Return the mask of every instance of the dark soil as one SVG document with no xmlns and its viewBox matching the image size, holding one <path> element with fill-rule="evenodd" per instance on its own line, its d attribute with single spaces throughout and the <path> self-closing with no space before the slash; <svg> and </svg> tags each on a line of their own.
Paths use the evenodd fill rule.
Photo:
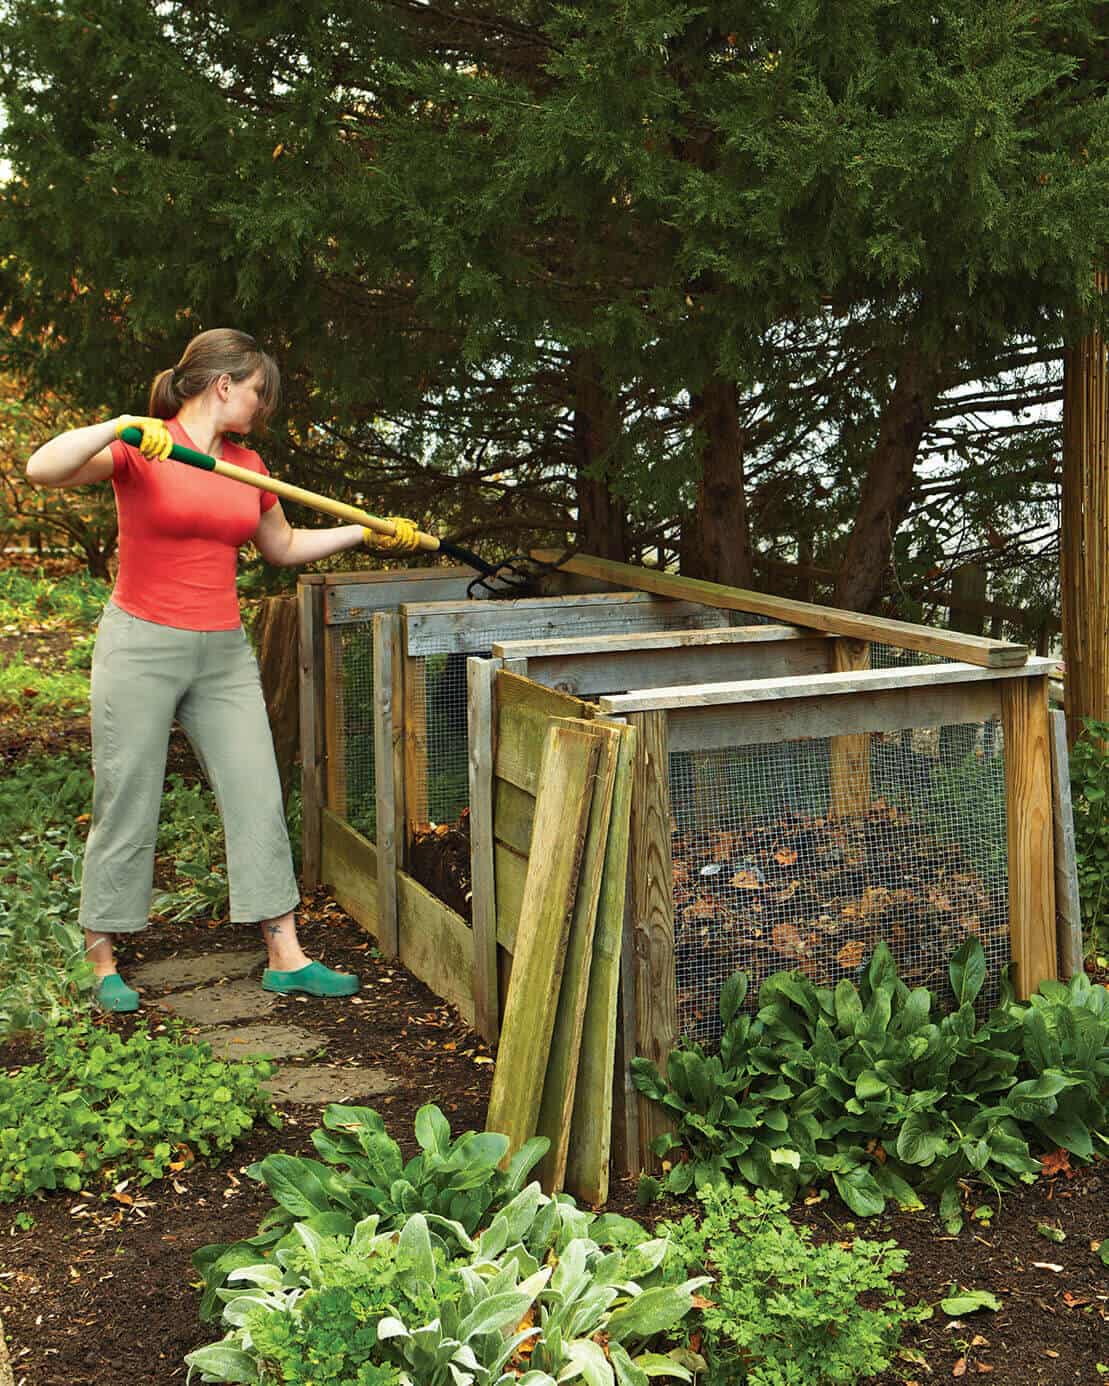
<svg viewBox="0 0 1109 1386">
<path fill-rule="evenodd" d="M 466 808 L 456 822 L 418 827 L 414 833 L 408 865 L 408 873 L 469 923 L 472 915 L 470 875 L 470 816 Z"/>
</svg>

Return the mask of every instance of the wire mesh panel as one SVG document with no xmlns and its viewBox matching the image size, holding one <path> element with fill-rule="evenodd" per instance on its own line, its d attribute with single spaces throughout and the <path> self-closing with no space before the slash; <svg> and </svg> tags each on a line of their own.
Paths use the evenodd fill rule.
<svg viewBox="0 0 1109 1386">
<path fill-rule="evenodd" d="M 968 933 L 981 938 L 991 975 L 980 1004 L 993 1003 L 999 969 L 1009 961 L 1005 779 L 1000 732 L 991 722 L 851 737 L 864 751 L 845 760 L 829 737 L 672 754 L 670 764 L 678 1017 L 681 1033 L 710 1043 L 720 1035 L 718 1007 L 721 983 L 737 968 L 749 973 L 752 1006 L 760 983 L 773 972 L 797 968 L 823 987 L 858 977 L 879 939 L 887 941 L 906 985 L 929 987 L 947 1001 L 947 959 Z"/>
<path fill-rule="evenodd" d="M 327 805 L 371 841 L 376 837 L 373 627 L 369 622 L 330 627 L 328 633 L 328 670 L 325 733 L 327 745 Z"/>
<path fill-rule="evenodd" d="M 406 709 L 407 722 L 406 735 L 413 744 L 417 767 L 409 782 L 410 813 L 413 823 L 440 825 L 457 821 L 469 803 L 467 723 L 467 653 L 439 653 L 408 659 L 406 673 L 411 692 Z M 487 650 L 481 657 L 490 657 Z"/>
</svg>

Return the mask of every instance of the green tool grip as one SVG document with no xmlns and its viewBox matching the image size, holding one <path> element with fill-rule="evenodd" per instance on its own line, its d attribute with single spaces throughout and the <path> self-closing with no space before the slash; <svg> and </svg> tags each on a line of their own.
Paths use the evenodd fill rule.
<svg viewBox="0 0 1109 1386">
<path fill-rule="evenodd" d="M 217 460 L 213 457 L 175 443 L 170 452 L 170 459 L 205 470 L 214 471 Z M 123 442 L 138 448 L 142 440 L 142 431 L 135 427 L 127 427 L 119 434 Z"/>
</svg>

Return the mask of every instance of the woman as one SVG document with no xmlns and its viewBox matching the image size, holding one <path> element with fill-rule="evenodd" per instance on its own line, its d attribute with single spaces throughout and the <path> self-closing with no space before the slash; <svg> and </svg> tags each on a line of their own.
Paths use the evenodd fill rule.
<svg viewBox="0 0 1109 1386">
<path fill-rule="evenodd" d="M 266 475 L 260 456 L 230 439 L 265 423 L 277 404 L 280 377 L 275 363 L 245 332 L 215 328 L 192 339 L 177 366 L 159 373 L 150 389 L 149 417 L 126 417 L 64 432 L 37 450 L 27 464 L 27 476 L 39 485 L 68 486 L 112 480 L 119 520 L 119 568 L 115 587 L 99 624 L 93 659 L 91 689 L 94 797 L 79 909 L 89 957 L 97 975 L 97 1002 L 108 1011 L 134 1011 L 139 997 L 118 975 L 112 935 L 146 929 L 159 810 L 171 722 L 179 720 L 212 786 L 225 828 L 232 922 L 259 921 L 269 957 L 261 985 L 269 991 L 326 997 L 357 992 L 359 980 L 309 960 L 297 939 L 294 911 L 298 899 L 272 742 L 256 662 L 241 626 L 235 582 L 237 549 L 250 540 L 269 563 L 292 567 L 367 543 L 396 554 L 417 548 L 413 522 L 395 517 L 396 536 L 387 540 L 354 524 L 320 531 L 290 528 L 275 495 L 167 459 L 174 442 Z M 124 443 L 119 436 L 127 426 L 142 431 L 138 448 Z"/>
</svg>

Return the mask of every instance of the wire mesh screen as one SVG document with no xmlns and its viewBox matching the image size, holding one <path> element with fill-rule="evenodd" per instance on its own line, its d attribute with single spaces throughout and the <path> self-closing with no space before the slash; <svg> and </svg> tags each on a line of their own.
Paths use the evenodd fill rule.
<svg viewBox="0 0 1109 1386">
<path fill-rule="evenodd" d="M 410 779 L 409 790 L 414 799 L 409 810 L 415 823 L 440 825 L 457 821 L 469 803 L 467 721 L 467 653 L 441 653 L 408 659 L 406 672 L 411 688 L 407 709 L 408 726 L 405 730 L 415 756 L 425 762 Z M 489 650 L 480 657 L 489 658 Z"/>
<path fill-rule="evenodd" d="M 991 974 L 979 1004 L 993 1004 L 999 971 L 1009 960 L 1005 780 L 1000 730 L 992 723 L 671 753 L 670 764 L 678 1017 L 681 1034 L 711 1043 L 720 1036 L 718 1005 L 721 983 L 737 968 L 749 974 L 752 1007 L 761 981 L 777 970 L 799 969 L 821 986 L 832 987 L 843 977 L 857 979 L 879 940 L 887 941 L 907 986 L 927 986 L 948 1002 L 947 961 L 968 933 L 981 938 Z"/>
<path fill-rule="evenodd" d="M 901 648 L 878 642 L 870 642 L 870 668 L 882 668 L 918 667 L 923 665 L 950 662 L 948 657 Z"/>
<path fill-rule="evenodd" d="M 328 806 L 372 841 L 376 834 L 373 623 L 357 623 L 328 628 L 329 651 L 328 688 L 325 728 Z"/>
</svg>

